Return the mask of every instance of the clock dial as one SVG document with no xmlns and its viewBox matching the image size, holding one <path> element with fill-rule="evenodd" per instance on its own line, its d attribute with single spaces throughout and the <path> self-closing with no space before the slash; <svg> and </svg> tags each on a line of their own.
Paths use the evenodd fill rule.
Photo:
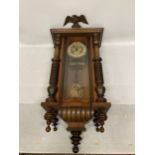
<svg viewBox="0 0 155 155">
<path fill-rule="evenodd" d="M 68 55 L 74 58 L 79 58 L 85 55 L 87 50 L 86 46 L 82 43 L 80 42 L 74 42 L 69 46 L 67 52 L 68 50 Z"/>
</svg>

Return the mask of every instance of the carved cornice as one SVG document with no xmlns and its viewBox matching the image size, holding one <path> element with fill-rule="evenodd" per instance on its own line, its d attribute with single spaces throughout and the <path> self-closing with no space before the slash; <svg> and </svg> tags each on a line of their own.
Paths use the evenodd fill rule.
<svg viewBox="0 0 155 155">
<path fill-rule="evenodd" d="M 55 35 L 58 34 L 62 36 L 67 36 L 71 35 L 75 34 L 73 35 L 79 34 L 84 35 L 93 36 L 94 34 L 98 36 L 97 37 L 95 40 L 97 39 L 99 47 L 101 46 L 102 36 L 104 29 L 102 28 L 79 28 L 81 29 L 77 28 L 71 29 L 65 28 L 63 29 L 50 29 L 52 36 L 54 44 L 55 44 Z"/>
</svg>

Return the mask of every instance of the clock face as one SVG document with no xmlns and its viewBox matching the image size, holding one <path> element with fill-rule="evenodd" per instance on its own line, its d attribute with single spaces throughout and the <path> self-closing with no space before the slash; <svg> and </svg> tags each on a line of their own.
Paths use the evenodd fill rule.
<svg viewBox="0 0 155 155">
<path fill-rule="evenodd" d="M 68 53 L 68 55 L 74 58 L 79 58 L 85 55 L 87 51 L 87 49 L 85 45 L 83 43 L 79 42 L 74 42 L 70 45 L 69 46 L 67 51 Z"/>
</svg>

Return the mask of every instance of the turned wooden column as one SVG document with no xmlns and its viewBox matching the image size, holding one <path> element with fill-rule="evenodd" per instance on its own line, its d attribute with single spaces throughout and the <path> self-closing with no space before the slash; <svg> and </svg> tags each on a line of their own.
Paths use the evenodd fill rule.
<svg viewBox="0 0 155 155">
<path fill-rule="evenodd" d="M 100 34 L 96 33 L 93 35 L 94 51 L 94 56 L 95 58 L 93 59 L 94 63 L 95 77 L 96 85 L 97 101 L 101 101 L 106 102 L 106 98 L 105 100 L 104 96 L 105 91 L 104 82 L 102 68 L 102 64 L 101 62 L 102 60 L 99 55 L 99 48 L 100 44 L 98 43 L 100 43 L 99 39 L 99 35 Z"/>
<path fill-rule="evenodd" d="M 96 91 L 97 97 L 96 102 L 98 102 L 104 105 L 108 104 L 106 98 L 104 96 L 105 91 L 104 82 L 102 67 L 102 60 L 99 54 L 100 43 L 99 40 L 100 40 L 99 35 L 100 34 L 97 33 L 93 34 L 94 53 L 94 60 L 93 58 L 94 63 L 95 77 L 96 87 Z M 104 132 L 104 127 L 103 129 L 104 122 L 107 118 L 106 111 L 108 110 L 104 107 L 99 107 L 94 110 L 94 120 L 93 120 L 96 127 L 96 131 L 99 132 Z"/>
<path fill-rule="evenodd" d="M 60 43 L 61 41 L 60 36 L 61 38 L 60 34 L 57 34 L 53 37 L 55 37 L 54 48 L 55 48 L 54 57 L 52 60 L 51 72 L 50 77 L 48 91 L 48 96 L 49 96 L 46 100 L 46 101 L 41 103 L 42 107 L 46 110 L 44 117 L 47 123 L 46 131 L 48 132 L 52 130 L 51 129 L 50 125 L 52 122 L 53 126 L 53 130 L 55 131 L 57 130 L 58 118 L 58 110 L 56 106 L 55 105 L 57 104 L 55 94 L 56 96 L 57 89 L 58 79 L 60 60 Z"/>
<path fill-rule="evenodd" d="M 49 96 L 51 100 L 52 101 L 56 102 L 56 100 L 55 95 L 57 91 L 58 75 L 59 71 L 60 55 L 60 40 L 61 42 L 60 38 L 60 34 L 56 34 L 55 36 L 54 49 L 55 47 L 54 58 L 52 60 L 51 72 L 49 84 L 48 91 Z"/>
</svg>

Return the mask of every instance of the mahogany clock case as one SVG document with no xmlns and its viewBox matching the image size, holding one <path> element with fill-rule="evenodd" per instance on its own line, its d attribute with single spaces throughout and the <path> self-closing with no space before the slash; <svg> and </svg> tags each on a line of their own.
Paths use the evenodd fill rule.
<svg viewBox="0 0 155 155">
<path fill-rule="evenodd" d="M 53 126 L 53 130 L 56 131 L 58 123 L 58 116 L 67 123 L 67 130 L 72 134 L 71 139 L 73 146 L 72 150 L 75 154 L 79 152 L 79 145 L 82 138 L 81 137 L 82 132 L 86 130 L 85 125 L 87 122 L 93 118 L 94 123 L 97 132 L 104 132 L 104 127 L 103 129 L 104 122 L 107 118 L 106 114 L 111 105 L 104 96 L 105 90 L 102 70 L 101 57 L 100 59 L 99 49 L 101 45 L 102 36 L 103 32 L 103 28 L 81 28 L 80 22 L 88 24 L 86 17 L 83 15 L 78 16 L 75 15 L 71 16 L 67 16 L 65 20 L 64 25 L 69 23 L 73 23 L 72 28 L 66 29 L 50 29 L 53 40 L 55 50 L 54 54 L 54 58 L 52 60 L 51 73 L 49 82 L 48 93 L 48 97 L 45 101 L 41 103 L 42 107 L 46 110 L 44 117 L 47 123 L 46 131 L 48 132 L 51 131 L 51 123 Z"/>
<path fill-rule="evenodd" d="M 81 139 L 80 134 L 81 136 L 82 131 L 85 131 L 85 125 L 89 120 L 93 118 L 94 123 L 96 127 L 96 131 L 103 132 L 104 130 L 103 126 L 104 122 L 107 118 L 106 114 L 111 104 L 107 100 L 104 96 L 105 90 L 102 70 L 102 66 L 99 51 L 101 44 L 103 28 L 75 28 L 71 29 L 51 29 L 51 32 L 54 44 L 55 51 L 52 65 L 51 69 L 51 73 L 48 90 L 49 96 L 46 101 L 41 104 L 46 111 L 44 118 L 47 122 L 47 126 L 46 130 L 48 133 L 51 129 L 50 125 L 53 124 L 55 132 L 57 129 L 58 119 L 58 115 L 68 124 L 67 130 L 71 132 L 72 136 L 71 138 L 73 146 L 73 152 L 76 153 L 79 151 L 78 145 L 80 144 Z M 76 69 L 82 61 L 76 61 L 80 58 L 73 59 L 71 62 L 67 55 L 68 51 L 67 49 L 73 44 L 77 42 L 85 46 L 87 55 L 83 56 L 87 58 L 82 63 L 84 67 L 83 71 L 78 75 L 77 74 L 78 71 Z M 74 96 L 70 97 L 65 95 L 70 84 L 77 76 L 79 76 L 81 80 L 77 82 L 83 83 L 84 89 L 84 94 L 81 96 L 77 96 L 74 88 Z M 70 63 L 75 65 L 72 72 L 72 69 L 68 67 Z M 75 72 L 75 76 L 73 76 L 73 72 Z"/>
</svg>

